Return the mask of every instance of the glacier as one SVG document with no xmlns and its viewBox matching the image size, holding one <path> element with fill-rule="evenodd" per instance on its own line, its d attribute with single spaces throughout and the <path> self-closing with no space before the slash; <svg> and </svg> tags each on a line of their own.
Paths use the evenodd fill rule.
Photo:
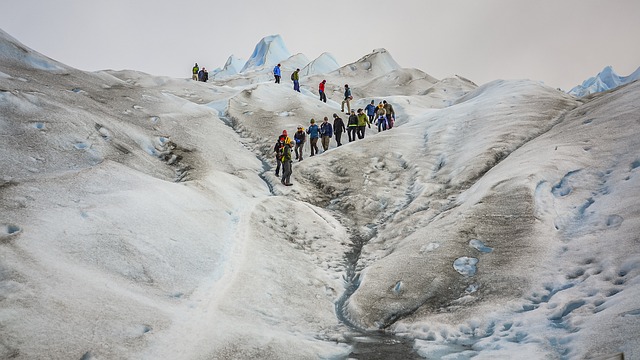
<svg viewBox="0 0 640 360">
<path fill-rule="evenodd" d="M 0 358 L 23 359 L 538 359 L 582 359 L 624 355 L 625 359 L 640 359 L 640 251 L 638 201 L 640 178 L 638 123 L 639 81 L 590 97 L 576 97 L 532 80 L 497 80 L 480 86 L 461 76 L 438 79 L 421 70 L 402 68 L 386 49 L 377 49 L 344 66 L 313 67 L 301 77 L 301 93 L 271 80 L 268 62 L 292 58 L 279 41 L 258 46 L 246 71 L 206 82 L 152 76 L 136 70 L 84 72 L 62 64 L 26 47 L 5 32 L 0 33 Z M 397 115 L 396 128 L 382 132 L 366 127 L 365 138 L 338 146 L 332 141 L 328 150 L 319 154 L 294 163 L 291 188 L 282 186 L 274 173 L 273 145 L 279 133 L 338 112 L 344 83 L 353 87 L 353 108 L 384 100 L 393 104 Z M 327 104 L 317 100 L 317 83 L 327 79 Z"/>
</svg>

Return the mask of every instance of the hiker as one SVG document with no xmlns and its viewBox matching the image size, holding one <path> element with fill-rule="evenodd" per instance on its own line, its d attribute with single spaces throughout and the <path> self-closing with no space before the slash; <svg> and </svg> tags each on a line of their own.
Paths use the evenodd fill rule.
<svg viewBox="0 0 640 360">
<path fill-rule="evenodd" d="M 320 127 L 320 133 L 322 137 L 321 141 L 323 149 L 323 152 L 329 150 L 330 140 L 333 135 L 333 129 L 331 123 L 329 123 L 329 119 L 325 116 L 323 120 L 323 122 Z"/>
<path fill-rule="evenodd" d="M 395 113 L 392 105 L 385 100 L 383 100 L 383 105 L 386 112 L 387 126 L 388 129 L 390 129 L 394 126 L 395 120 Z"/>
<path fill-rule="evenodd" d="M 343 121 L 338 115 L 334 113 L 333 116 L 334 120 L 333 127 L 335 137 L 337 144 L 338 147 L 342 145 L 341 142 L 341 138 L 342 134 L 346 132 L 346 130 L 345 125 Z"/>
<path fill-rule="evenodd" d="M 357 129 L 357 133 L 358 139 L 364 139 L 365 135 L 366 126 L 372 127 L 371 126 L 368 117 L 364 112 L 362 108 L 357 109 L 358 124 Z"/>
<path fill-rule="evenodd" d="M 315 124 L 315 120 L 312 118 L 310 121 L 310 125 L 306 131 L 307 134 L 309 134 L 310 143 L 311 151 L 311 155 L 309 156 L 314 156 L 314 155 L 319 153 L 319 150 L 317 144 L 319 137 L 319 127 Z"/>
<path fill-rule="evenodd" d="M 306 139 L 306 134 L 303 129 L 302 125 L 298 125 L 296 133 L 294 134 L 295 148 L 295 159 L 299 161 L 303 161 L 303 150 Z"/>
<path fill-rule="evenodd" d="M 298 68 L 292 73 L 291 78 L 294 84 L 294 90 L 300 92 L 299 79 L 299 73 L 300 69 Z"/>
<path fill-rule="evenodd" d="M 377 118 L 376 122 L 378 130 L 378 132 L 383 131 L 385 131 L 387 128 L 386 111 L 382 103 L 379 103 L 376 113 L 376 118 Z"/>
<path fill-rule="evenodd" d="M 195 63 L 194 67 L 192 69 L 192 80 L 196 80 L 197 81 L 198 79 L 199 67 L 197 63 Z"/>
<path fill-rule="evenodd" d="M 208 79 L 208 72 L 205 67 L 202 67 L 198 72 L 198 80 L 202 82 L 206 82 Z"/>
<path fill-rule="evenodd" d="M 351 110 L 351 114 L 348 119 L 348 122 L 347 127 L 348 127 L 347 131 L 349 139 L 349 143 L 356 140 L 356 135 L 358 123 L 358 118 L 356 114 L 355 115 L 355 110 Z"/>
<path fill-rule="evenodd" d="M 374 105 L 374 100 L 371 100 L 370 104 L 368 104 L 365 108 L 366 113 L 369 118 L 370 125 L 372 123 L 374 123 L 374 119 L 376 112 L 377 108 L 375 104 Z"/>
<path fill-rule="evenodd" d="M 275 83 L 280 83 L 281 75 L 281 64 L 278 64 L 274 67 L 273 72 L 275 79 Z"/>
<path fill-rule="evenodd" d="M 276 159 L 276 166 L 275 175 L 279 177 L 279 172 L 281 167 L 282 161 L 283 150 L 284 142 L 287 137 L 287 131 L 283 130 L 282 134 L 279 136 L 274 146 L 274 150 Z"/>
<path fill-rule="evenodd" d="M 282 176 L 281 183 L 286 186 L 291 186 L 290 178 L 292 174 L 292 169 L 291 146 L 291 139 L 288 137 L 286 137 L 284 142 L 283 149 L 282 162 L 283 172 Z"/>
<path fill-rule="evenodd" d="M 320 101 L 327 102 L 327 100 L 325 92 L 325 88 L 326 80 L 321 80 L 323 81 L 319 83 L 319 89 Z"/>
<path fill-rule="evenodd" d="M 351 89 L 349 88 L 348 84 L 345 84 L 344 87 L 345 88 L 344 95 L 344 99 L 342 103 L 341 111 L 344 112 L 344 106 L 346 102 L 347 108 L 347 114 L 351 113 L 350 102 L 353 98 L 351 93 Z"/>
</svg>

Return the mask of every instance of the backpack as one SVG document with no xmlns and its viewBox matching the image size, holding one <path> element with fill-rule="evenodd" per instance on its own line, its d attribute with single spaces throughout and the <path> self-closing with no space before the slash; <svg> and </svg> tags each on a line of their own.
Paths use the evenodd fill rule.
<svg viewBox="0 0 640 360">
<path fill-rule="evenodd" d="M 296 73 L 292 73 L 291 75 L 291 79 L 293 82 L 294 78 L 294 74 Z"/>
</svg>

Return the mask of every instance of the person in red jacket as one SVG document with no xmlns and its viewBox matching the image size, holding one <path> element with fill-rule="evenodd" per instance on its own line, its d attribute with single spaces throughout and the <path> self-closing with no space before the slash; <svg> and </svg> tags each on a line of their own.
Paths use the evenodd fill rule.
<svg viewBox="0 0 640 360">
<path fill-rule="evenodd" d="M 319 83 L 319 89 L 320 101 L 327 102 L 327 100 L 325 92 L 325 88 L 326 80 L 321 80 L 323 81 Z"/>
</svg>

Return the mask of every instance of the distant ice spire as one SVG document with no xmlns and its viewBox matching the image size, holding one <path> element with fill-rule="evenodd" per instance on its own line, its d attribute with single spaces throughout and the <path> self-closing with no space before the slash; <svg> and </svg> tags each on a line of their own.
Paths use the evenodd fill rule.
<svg viewBox="0 0 640 360">
<path fill-rule="evenodd" d="M 273 35 L 262 38 L 256 46 L 250 58 L 249 58 L 240 72 L 245 72 L 249 70 L 266 67 L 271 67 L 291 57 L 291 54 L 286 47 L 282 38 L 280 35 Z"/>
<path fill-rule="evenodd" d="M 596 76 L 585 80 L 582 84 L 575 87 L 569 91 L 569 94 L 579 97 L 585 96 L 589 94 L 606 91 L 633 81 L 640 79 L 640 67 L 633 73 L 627 77 L 620 76 L 615 72 L 611 66 L 607 66 Z"/>
</svg>

